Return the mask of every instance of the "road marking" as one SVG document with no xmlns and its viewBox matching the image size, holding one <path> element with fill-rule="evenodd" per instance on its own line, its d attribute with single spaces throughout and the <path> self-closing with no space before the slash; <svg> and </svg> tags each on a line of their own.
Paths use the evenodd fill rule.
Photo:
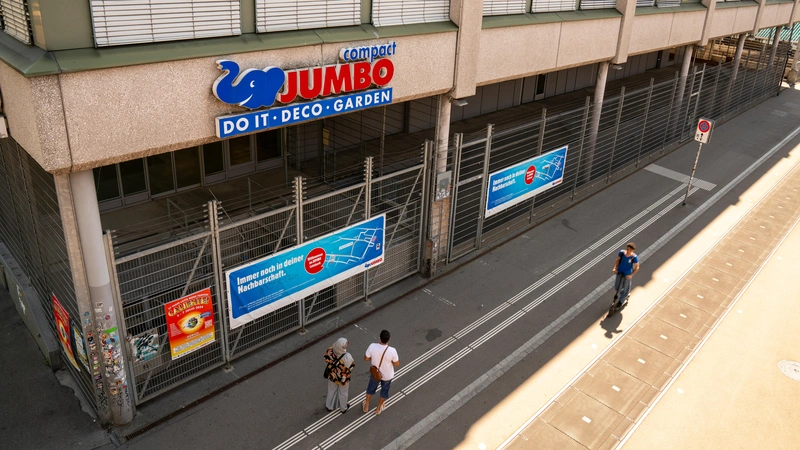
<svg viewBox="0 0 800 450">
<path fill-rule="evenodd" d="M 661 166 L 654 164 L 650 164 L 643 169 L 645 170 L 666 177 L 684 184 L 688 183 L 690 176 Z M 695 178 L 692 182 L 692 185 L 704 190 L 709 191 L 714 189 L 717 186 L 713 183 Z"/>
<path fill-rule="evenodd" d="M 669 339 L 668 338 L 668 337 L 662 334 L 663 335 L 660 335 L 661 338 L 665 340 Z"/>
<path fill-rule="evenodd" d="M 590 420 L 588 417 L 584 416 L 583 415 L 582 420 L 588 424 L 592 423 L 591 422 L 591 418 Z"/>
<path fill-rule="evenodd" d="M 681 313 L 680 316 L 680 317 L 685 318 L 687 318 L 687 316 Z"/>
<path fill-rule="evenodd" d="M 646 361 L 640 358 L 636 360 L 638 361 L 638 362 L 642 364 L 645 364 L 646 362 Z"/>
<path fill-rule="evenodd" d="M 613 384 L 612 389 L 618 392 L 622 391 L 621 390 L 620 388 L 614 385 Z"/>
</svg>

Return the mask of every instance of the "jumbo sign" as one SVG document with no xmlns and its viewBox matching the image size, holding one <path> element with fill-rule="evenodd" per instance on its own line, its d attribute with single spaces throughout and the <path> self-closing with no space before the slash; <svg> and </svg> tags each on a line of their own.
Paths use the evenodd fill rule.
<svg viewBox="0 0 800 450">
<path fill-rule="evenodd" d="M 256 111 L 216 118 L 216 135 L 221 138 L 226 138 L 380 105 L 392 103 L 392 89 L 384 87 L 389 84 L 394 74 L 394 64 L 385 57 L 393 55 L 396 49 L 396 42 L 387 44 L 341 49 L 339 56 L 347 64 L 342 64 L 285 71 L 276 67 L 240 70 L 238 63 L 227 60 L 217 61 L 218 68 L 224 72 L 213 84 L 212 91 L 219 100 L 228 104 L 242 106 Z M 273 106 L 277 102 L 288 106 L 257 110 Z M 293 103 L 302 100 L 306 102 Z"/>
</svg>

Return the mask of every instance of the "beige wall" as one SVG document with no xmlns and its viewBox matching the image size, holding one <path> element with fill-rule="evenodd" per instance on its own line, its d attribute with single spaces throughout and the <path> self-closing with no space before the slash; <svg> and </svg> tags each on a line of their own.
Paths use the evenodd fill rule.
<svg viewBox="0 0 800 450">
<path fill-rule="evenodd" d="M 260 68 L 269 65 L 289 69 L 336 63 L 340 48 L 358 46 L 359 41 L 344 44 L 316 46 L 151 64 L 62 75 L 62 88 L 72 151 L 72 170 L 75 171 L 183 148 L 216 140 L 214 117 L 248 110 L 222 103 L 213 96 L 211 86 L 221 73 L 214 62 L 218 59 L 232 59 L 243 68 Z M 391 57 L 395 65 L 395 75 L 390 85 L 394 90 L 394 102 L 434 95 L 449 90 L 453 82 L 453 55 L 455 50 L 456 32 L 397 38 L 397 54 Z M 380 42 L 371 41 L 363 43 L 373 45 Z"/>
<path fill-rule="evenodd" d="M 761 19 L 760 28 L 766 28 L 773 27 L 777 25 L 784 25 L 789 23 L 791 18 L 791 14 L 793 7 L 793 3 L 782 3 L 778 4 L 772 4 L 763 6 L 763 11 Z"/>
<path fill-rule="evenodd" d="M 3 108 L 7 119 L 10 135 L 46 170 L 54 172 L 68 168 L 70 164 L 70 157 L 57 78 L 56 76 L 46 76 L 27 79 L 6 64 L 0 62 L 0 90 L 3 96 Z"/>
<path fill-rule="evenodd" d="M 483 85 L 526 76 L 538 73 L 548 72 L 610 59 L 615 54 L 620 18 L 530 25 L 482 30 L 478 60 L 474 62 L 478 67 L 477 84 Z"/>
<path fill-rule="evenodd" d="M 691 11 L 687 12 L 668 14 L 656 14 L 637 16 L 633 23 L 631 39 L 629 49 L 629 54 L 640 54 L 662 49 L 698 42 L 701 38 L 706 11 Z"/>
</svg>

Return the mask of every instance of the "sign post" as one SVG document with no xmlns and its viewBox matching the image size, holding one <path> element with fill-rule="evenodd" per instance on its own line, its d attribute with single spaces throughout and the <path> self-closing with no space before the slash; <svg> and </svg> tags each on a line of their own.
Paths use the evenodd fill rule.
<svg viewBox="0 0 800 450">
<path fill-rule="evenodd" d="M 687 187 L 687 190 L 682 205 L 686 206 L 686 201 L 690 192 L 693 179 L 696 169 L 703 144 L 708 142 L 713 129 L 714 121 L 710 119 L 701 118 L 698 123 L 695 135 L 695 140 L 699 142 L 699 146 L 697 151 L 696 156 Z"/>
</svg>

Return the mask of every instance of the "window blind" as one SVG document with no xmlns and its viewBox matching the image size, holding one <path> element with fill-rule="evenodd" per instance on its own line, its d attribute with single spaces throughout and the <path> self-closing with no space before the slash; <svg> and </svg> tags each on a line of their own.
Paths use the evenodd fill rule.
<svg viewBox="0 0 800 450">
<path fill-rule="evenodd" d="M 408 24 L 436 22 L 449 21 L 449 0 L 373 0 L 372 7 L 372 18 L 374 26 L 386 26 Z"/>
<path fill-rule="evenodd" d="M 565 11 L 572 11 L 576 10 L 577 4 L 577 0 L 532 0 L 531 9 L 532 13 L 552 12 Z"/>
<path fill-rule="evenodd" d="M 608 9 L 615 8 L 616 4 L 616 0 L 580 0 L 580 10 L 603 9 Z"/>
<path fill-rule="evenodd" d="M 656 6 L 660 8 L 669 7 L 676 7 L 680 6 L 681 2 L 681 0 L 657 0 L 656 2 Z"/>
<path fill-rule="evenodd" d="M 483 5 L 483 16 L 499 15 L 520 14 L 525 14 L 525 0 L 484 0 Z"/>
<path fill-rule="evenodd" d="M 256 24 L 258 32 L 267 32 L 306 29 L 360 25 L 361 0 L 256 0 Z"/>
<path fill-rule="evenodd" d="M 240 19 L 240 0 L 90 0 L 95 38 L 97 46 L 108 46 L 237 35 L 241 34 Z"/>
<path fill-rule="evenodd" d="M 655 0 L 637 0 L 636 3 L 636 7 L 650 7 L 654 6 L 655 2 Z"/>
<path fill-rule="evenodd" d="M 4 27 L 4 31 L 11 36 L 26 44 L 32 44 L 29 22 L 30 24 L 26 1 L 22 0 L 0 0 L 0 16 L 2 16 Z"/>
</svg>

